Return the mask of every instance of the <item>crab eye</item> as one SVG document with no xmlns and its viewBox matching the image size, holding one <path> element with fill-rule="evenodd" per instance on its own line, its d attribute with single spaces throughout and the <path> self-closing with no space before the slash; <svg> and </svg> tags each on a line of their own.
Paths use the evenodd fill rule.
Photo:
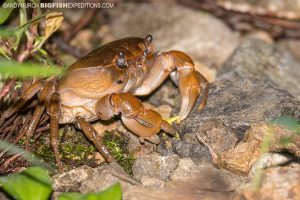
<svg viewBox="0 0 300 200">
<path fill-rule="evenodd" d="M 148 44 L 152 43 L 153 39 L 152 35 L 148 34 L 147 34 L 145 38 L 145 42 Z"/>
<path fill-rule="evenodd" d="M 127 67 L 126 62 L 125 56 L 123 52 L 120 52 L 116 60 L 115 64 L 121 69 L 123 69 Z"/>
</svg>

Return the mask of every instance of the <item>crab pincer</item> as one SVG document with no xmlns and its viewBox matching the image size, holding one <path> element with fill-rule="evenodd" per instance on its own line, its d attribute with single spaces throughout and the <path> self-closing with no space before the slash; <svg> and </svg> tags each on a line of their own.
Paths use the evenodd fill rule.
<svg viewBox="0 0 300 200">
<path fill-rule="evenodd" d="M 159 138 L 156 134 L 162 129 L 171 135 L 175 136 L 176 132 L 174 128 L 166 121 L 162 118 L 160 114 L 155 111 L 151 109 L 146 109 L 141 102 L 141 101 L 131 94 L 129 93 L 121 93 L 117 94 L 110 94 L 105 96 L 98 101 L 95 108 L 97 114 L 100 119 L 107 120 L 111 118 L 116 115 L 121 115 L 122 121 L 127 128 L 134 133 L 140 137 L 140 141 L 143 142 L 145 139 L 155 144 L 159 144 L 160 142 Z"/>
</svg>

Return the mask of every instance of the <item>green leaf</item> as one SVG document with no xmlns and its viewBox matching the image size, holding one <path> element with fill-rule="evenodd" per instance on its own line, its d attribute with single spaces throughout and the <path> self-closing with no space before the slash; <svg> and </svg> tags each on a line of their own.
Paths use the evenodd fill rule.
<svg viewBox="0 0 300 200">
<path fill-rule="evenodd" d="M 27 63 L 7 62 L 9 61 L 0 60 L 0 74 L 4 74 L 8 76 L 11 76 L 20 78 L 24 78 L 30 76 L 30 77 L 34 76 L 41 77 L 45 77 L 53 75 L 58 75 L 63 73 L 64 69 L 62 68 L 45 66 L 45 65 Z"/>
<path fill-rule="evenodd" d="M 294 131 L 299 134 L 300 134 L 300 126 L 299 122 L 295 119 L 290 117 L 280 117 L 272 121 L 273 124 L 282 126 L 290 130 Z"/>
<path fill-rule="evenodd" d="M 16 35 L 16 40 L 14 44 L 13 45 L 14 50 L 16 50 L 18 47 L 20 41 L 22 37 L 24 32 L 28 29 L 29 26 L 40 21 L 42 18 L 46 16 L 46 14 L 44 14 L 39 16 L 38 16 L 35 18 L 29 21 L 29 22 L 23 23 L 26 21 L 25 20 L 24 17 L 21 18 L 23 19 L 19 19 L 23 21 L 24 21 L 24 22 L 22 22 L 23 24 L 16 29 L 14 31 L 15 37 Z M 23 16 L 23 15 L 25 14 L 21 15 Z"/>
<path fill-rule="evenodd" d="M 47 171 L 41 168 L 37 167 L 30 167 L 25 170 L 19 174 L 15 174 L 8 176 L 4 176 L 0 177 L 0 183 L 5 191 L 14 198 L 18 200 L 48 200 L 52 192 L 51 181 Z"/>
<path fill-rule="evenodd" d="M 58 200 L 121 200 L 122 198 L 122 194 L 121 187 L 119 183 L 116 184 L 101 192 L 97 193 L 88 193 L 84 194 L 76 193 L 65 193 L 59 196 Z"/>
<path fill-rule="evenodd" d="M 11 28 L 1 28 L 0 26 L 0 38 L 15 37 L 16 37 L 15 34 L 15 30 Z"/>
<path fill-rule="evenodd" d="M 35 166 L 39 166 L 46 169 L 53 171 L 56 169 L 54 167 L 40 159 L 39 159 L 34 155 L 27 151 L 13 144 L 7 142 L 0 139 L 0 151 L 1 149 L 0 157 L 1 157 L 6 153 L 10 155 L 18 154 L 25 159 L 30 163 Z"/>
<path fill-rule="evenodd" d="M 10 58 L 7 53 L 6 49 L 2 46 L 0 46 L 0 55 L 3 55 L 6 59 L 10 60 Z"/>
<path fill-rule="evenodd" d="M 38 40 L 36 39 L 34 46 L 35 51 L 36 50 L 39 49 L 50 36 L 59 28 L 64 18 L 63 17 L 62 12 L 54 12 L 46 14 L 46 20 L 45 25 L 46 23 L 45 31 L 44 35 L 42 37 L 38 38 Z"/>
<path fill-rule="evenodd" d="M 0 14 L 1 12 L 0 19 L 0 24 L 3 24 L 7 19 L 10 15 L 14 8 L 6 7 L 5 9 L 2 4 L 2 7 L 0 9 Z M 14 0 L 7 0 L 3 3 L 6 4 L 11 4 L 17 2 Z"/>
</svg>

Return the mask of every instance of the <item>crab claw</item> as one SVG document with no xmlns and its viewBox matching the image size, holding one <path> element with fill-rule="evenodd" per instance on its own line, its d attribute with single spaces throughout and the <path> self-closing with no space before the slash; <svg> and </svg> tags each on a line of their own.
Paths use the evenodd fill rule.
<svg viewBox="0 0 300 200">
<path fill-rule="evenodd" d="M 181 67 L 178 67 L 177 72 L 178 70 L 178 83 L 181 99 L 181 106 L 179 115 L 180 117 L 180 121 L 186 118 L 193 108 L 201 90 L 200 84 L 198 79 L 197 74 L 194 69 L 193 66 L 185 66 Z"/>
<path fill-rule="evenodd" d="M 174 136 L 176 135 L 176 131 L 169 123 L 162 119 L 161 115 L 157 112 L 151 109 L 145 109 L 141 101 L 131 94 L 129 93 L 121 93 L 117 94 L 113 94 L 107 95 L 103 97 L 96 103 L 95 110 L 97 114 L 100 119 L 106 120 L 110 119 L 114 115 L 118 115 L 120 112 L 122 121 L 127 128 L 140 137 L 141 143 L 145 139 L 155 144 L 159 144 L 160 143 L 159 139 L 156 135 L 161 129 Z"/>
<path fill-rule="evenodd" d="M 181 98 L 181 102 L 180 117 L 178 121 L 185 119 L 191 111 L 200 93 L 202 100 L 198 109 L 202 109 L 205 105 L 207 100 L 208 92 L 207 88 L 208 83 L 206 79 L 199 73 L 194 69 L 194 64 L 192 60 L 189 56 L 184 53 L 179 51 L 174 50 L 172 51 L 160 53 L 153 55 L 151 65 L 151 69 L 147 77 L 137 89 L 134 92 L 135 95 L 148 95 L 154 90 L 171 74 L 171 77 L 175 79 L 175 83 L 178 85 L 180 93 Z"/>
<path fill-rule="evenodd" d="M 157 144 L 161 143 L 160 142 L 159 137 L 155 135 L 162 129 L 168 133 L 174 136 L 176 135 L 176 132 L 174 128 L 168 123 L 164 120 L 162 118 L 160 114 L 153 110 L 149 109 L 141 109 L 141 110 L 136 117 L 130 118 L 122 117 L 122 120 L 125 126 L 141 138 L 142 142 L 144 138 L 152 143 Z"/>
</svg>

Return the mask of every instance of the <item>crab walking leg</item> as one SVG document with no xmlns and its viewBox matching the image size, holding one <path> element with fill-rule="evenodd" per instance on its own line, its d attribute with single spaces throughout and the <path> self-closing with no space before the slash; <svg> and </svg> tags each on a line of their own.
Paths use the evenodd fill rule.
<svg viewBox="0 0 300 200">
<path fill-rule="evenodd" d="M 43 105 L 38 105 L 35 110 L 32 116 L 29 124 L 26 129 L 26 137 L 27 135 L 26 147 L 27 147 L 30 141 L 30 139 L 35 131 L 39 123 L 41 117 L 45 109 L 45 106 Z"/>
<path fill-rule="evenodd" d="M 105 145 L 103 144 L 102 139 L 98 134 L 96 130 L 94 129 L 92 125 L 83 118 L 78 116 L 77 121 L 84 133 L 88 138 L 88 139 L 92 141 L 101 154 L 105 159 L 109 163 L 114 161 L 114 159 L 111 155 L 109 151 Z"/>
<path fill-rule="evenodd" d="M 9 108 L 4 112 L 0 119 L 0 126 L 2 125 L 4 121 L 20 109 L 26 104 L 28 100 L 29 100 L 38 92 L 44 87 L 45 83 L 45 81 L 43 80 L 39 80 L 26 90 L 22 96 Z"/>
<path fill-rule="evenodd" d="M 54 92 L 51 97 L 49 110 L 50 118 L 50 142 L 55 156 L 56 162 L 60 171 L 62 171 L 62 164 L 59 152 L 58 144 L 59 140 L 59 125 L 60 107 L 61 98 L 60 100 L 60 94 L 56 92 Z"/>
<path fill-rule="evenodd" d="M 147 95 L 159 86 L 168 76 L 172 71 L 176 69 L 177 74 L 178 78 L 178 83 L 181 99 L 181 105 L 180 116 L 181 120 L 185 119 L 192 109 L 200 93 L 205 93 L 206 88 L 201 88 L 201 82 L 204 79 L 199 79 L 198 75 L 194 68 L 194 64 L 192 60 L 189 56 L 182 52 L 178 51 L 170 51 L 168 52 L 164 52 L 153 56 L 153 65 L 150 70 L 149 74 L 145 80 L 134 92 L 135 95 Z M 202 76 L 205 80 L 207 79 Z M 205 102 L 202 103 L 205 105 Z M 207 99 L 203 99 L 204 101 Z"/>
<path fill-rule="evenodd" d="M 38 125 L 46 107 L 47 103 L 50 102 L 51 95 L 54 91 L 54 82 L 50 81 L 49 83 L 48 81 L 42 89 L 41 92 L 39 99 L 39 104 L 35 110 L 33 114 L 30 122 L 26 130 L 27 139 L 26 146 L 28 146 L 30 139 L 34 133 Z"/>
</svg>

